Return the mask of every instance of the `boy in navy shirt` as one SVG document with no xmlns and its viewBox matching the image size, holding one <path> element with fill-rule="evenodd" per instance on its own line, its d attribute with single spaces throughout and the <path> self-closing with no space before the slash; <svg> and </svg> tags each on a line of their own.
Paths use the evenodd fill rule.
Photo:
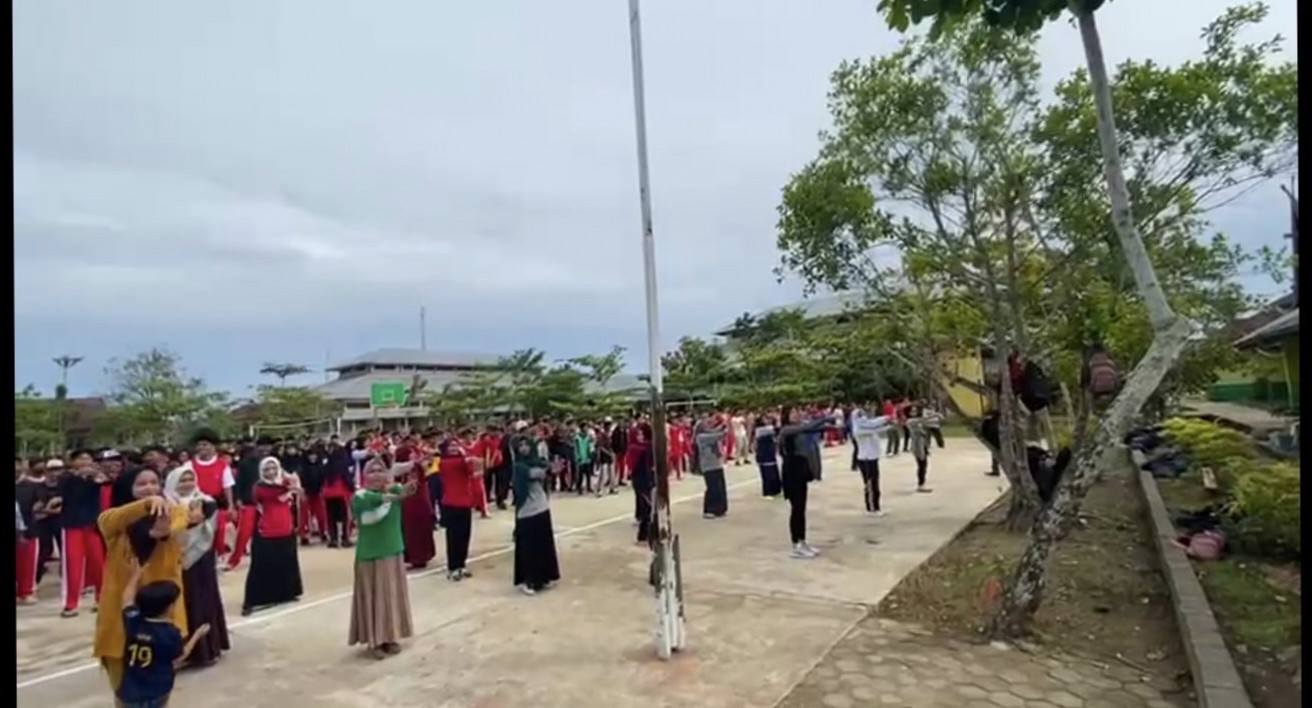
<svg viewBox="0 0 1312 708">
<path fill-rule="evenodd" d="M 209 624 L 200 625 L 184 645 L 181 631 L 168 620 L 169 609 L 180 599 L 181 588 L 171 581 L 157 581 L 138 587 L 142 572 L 139 565 L 134 564 L 132 574 L 124 590 L 125 603 L 122 612 L 125 631 L 124 672 L 117 694 L 120 708 L 166 708 L 173 690 L 176 672 L 184 663 L 198 641 L 210 631 Z"/>
</svg>

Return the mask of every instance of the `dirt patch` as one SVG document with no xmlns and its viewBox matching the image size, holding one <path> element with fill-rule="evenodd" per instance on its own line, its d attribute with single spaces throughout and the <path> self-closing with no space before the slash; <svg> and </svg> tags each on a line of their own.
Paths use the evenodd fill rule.
<svg viewBox="0 0 1312 708">
<path fill-rule="evenodd" d="M 1143 681 L 1165 688 L 1180 705 L 1193 705 L 1192 682 L 1174 618 L 1170 595 L 1159 567 L 1149 520 L 1134 471 L 1128 466 L 1108 473 L 1087 498 L 1080 523 L 1054 551 L 1046 596 L 1035 623 L 1034 642 L 1112 666 L 1128 667 L 1140 673 Z M 1025 544 L 1024 535 L 1006 532 L 1000 525 L 1006 506 L 997 504 L 975 520 L 964 532 L 901 582 L 878 606 L 876 613 L 887 618 L 916 623 L 958 636 L 980 637 L 993 612 L 1001 588 Z"/>
<path fill-rule="evenodd" d="M 1279 564 L 1240 555 L 1232 555 L 1221 561 L 1195 563 L 1194 568 L 1203 586 L 1231 653 L 1242 675 L 1248 692 L 1257 708 L 1280 708 L 1302 704 L 1301 671 L 1301 569 L 1295 564 Z M 1217 501 L 1202 489 L 1201 480 L 1193 472 L 1172 480 L 1159 480 L 1159 489 L 1173 517 L 1186 510 L 1197 510 Z"/>
</svg>

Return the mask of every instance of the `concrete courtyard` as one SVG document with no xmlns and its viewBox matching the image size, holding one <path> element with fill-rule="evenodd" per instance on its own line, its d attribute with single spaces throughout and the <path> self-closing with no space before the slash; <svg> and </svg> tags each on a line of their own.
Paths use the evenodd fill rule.
<svg viewBox="0 0 1312 708">
<path fill-rule="evenodd" d="M 412 576 L 410 591 L 417 633 L 399 656 L 377 662 L 346 646 L 352 562 L 348 551 L 303 548 L 301 561 L 307 594 L 299 604 L 240 619 L 241 570 L 223 578 L 234 648 L 216 667 L 182 675 L 172 705 L 186 708 L 322 706 L 328 708 L 399 706 L 422 708 L 658 708 L 768 708 L 777 704 L 898 580 L 927 558 L 1000 493 L 999 478 L 984 477 L 990 458 L 972 439 L 949 439 L 947 449 L 935 451 L 929 475 L 933 494 L 914 494 L 914 464 L 908 454 L 881 461 L 886 517 L 875 519 L 863 514 L 860 477 L 848 470 L 849 448 L 826 453 L 823 482 L 812 486 L 808 534 L 824 555 L 809 562 L 788 558 L 787 503 L 762 500 L 755 467 L 730 468 L 731 506 L 726 519 L 700 519 L 701 480 L 693 476 L 672 484 L 676 528 L 682 539 L 689 648 L 667 663 L 654 658 L 652 635 L 654 605 L 646 577 L 649 553 L 633 543 L 631 491 L 602 499 L 557 495 L 552 502 L 564 579 L 559 587 L 530 599 L 510 587 L 510 513 L 475 523 L 473 579 L 452 585 L 437 571 Z M 104 678 L 88 658 L 94 614 L 58 619 L 57 578 L 46 579 L 42 604 L 17 609 L 17 701 L 19 708 L 98 708 L 111 704 Z"/>
</svg>

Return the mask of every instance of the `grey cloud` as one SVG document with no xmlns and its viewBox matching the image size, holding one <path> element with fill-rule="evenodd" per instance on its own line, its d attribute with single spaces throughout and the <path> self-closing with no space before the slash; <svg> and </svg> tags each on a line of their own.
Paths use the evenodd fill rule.
<svg viewBox="0 0 1312 708">
<path fill-rule="evenodd" d="M 99 359 L 161 341 L 175 345 L 196 370 L 229 386 L 249 381 L 248 364 L 270 357 L 316 362 L 325 348 L 341 357 L 380 346 L 413 344 L 415 309 L 424 303 L 454 349 L 504 351 L 533 344 L 563 355 L 620 341 L 642 367 L 642 282 L 626 12 L 622 3 L 522 0 L 454 4 L 403 0 L 365 5 L 331 0 L 232 0 L 228 2 L 17 0 L 14 4 L 15 265 L 18 381 L 42 380 L 51 353 L 74 346 Z M 742 312 L 790 302 L 799 288 L 774 282 L 774 209 L 786 178 L 814 154 L 829 73 L 840 60 L 885 51 L 896 44 L 868 0 L 805 3 L 782 0 L 651 0 L 644 8 L 653 186 L 665 339 L 708 332 Z M 1197 29 L 1229 0 L 1156 0 L 1152 3 L 1112 3 L 1100 17 L 1109 55 L 1180 60 L 1195 51 Z M 1044 42 L 1045 72 L 1054 80 L 1082 62 L 1072 28 L 1054 25 Z M 1279 0 L 1272 25 L 1293 31 L 1294 2 Z M 221 357 L 200 340 L 228 342 Z"/>
</svg>

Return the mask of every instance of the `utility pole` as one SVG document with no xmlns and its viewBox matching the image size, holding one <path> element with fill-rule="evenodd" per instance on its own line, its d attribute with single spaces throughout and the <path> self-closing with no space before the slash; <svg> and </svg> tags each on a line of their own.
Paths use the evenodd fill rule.
<svg viewBox="0 0 1312 708">
<path fill-rule="evenodd" d="M 51 360 L 60 368 L 60 383 L 57 388 L 55 398 L 59 451 L 62 452 L 67 445 L 66 423 L 68 406 L 68 382 L 69 370 L 84 360 L 84 356 L 60 355 Z"/>
<path fill-rule="evenodd" d="M 424 306 L 420 306 L 419 311 L 420 344 L 421 351 L 427 351 L 426 340 L 426 310 Z"/>
<path fill-rule="evenodd" d="M 1289 187 L 1281 186 L 1290 202 L 1290 209 L 1291 231 L 1284 236 L 1291 241 L 1291 249 L 1293 265 L 1293 281 L 1294 306 L 1299 307 L 1299 265 L 1298 261 L 1299 255 L 1299 236 L 1298 219 L 1299 203 L 1296 194 L 1296 177 L 1291 178 L 1291 183 Z"/>
<path fill-rule="evenodd" d="M 685 645 L 685 625 L 678 535 L 673 532 L 670 500 L 668 450 L 665 407 L 663 397 L 663 369 L 660 336 L 658 298 L 646 128 L 644 74 L 639 0 L 628 0 L 632 77 L 641 221 L 651 397 L 652 457 L 656 481 L 652 514 L 655 522 L 650 579 L 654 585 L 656 604 L 656 648 L 659 658 L 668 659 Z"/>
</svg>

